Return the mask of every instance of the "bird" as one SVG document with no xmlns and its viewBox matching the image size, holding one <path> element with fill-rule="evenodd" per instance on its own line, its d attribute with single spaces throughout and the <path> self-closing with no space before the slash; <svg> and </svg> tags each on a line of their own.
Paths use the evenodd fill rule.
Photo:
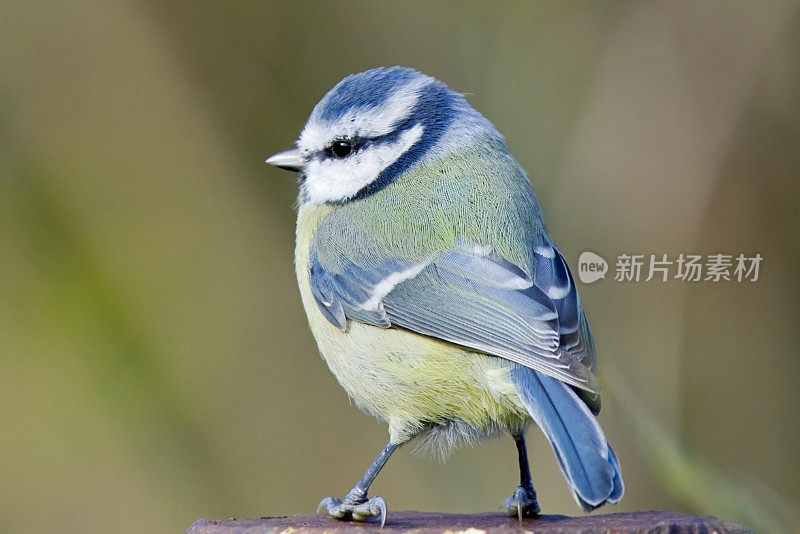
<svg viewBox="0 0 800 534">
<path fill-rule="evenodd" d="M 550 236 L 530 180 L 493 124 L 446 84 L 409 67 L 376 67 L 342 79 L 315 105 L 294 146 L 270 156 L 265 163 L 298 173 L 295 267 L 302 303 L 323 360 L 356 406 L 388 424 L 389 441 L 345 498 L 325 497 L 317 507 L 336 519 L 362 521 L 377 516 L 384 525 L 388 508 L 382 496 L 367 496 L 372 483 L 396 448 L 413 441 L 420 449 L 444 456 L 460 445 L 509 434 L 516 442 L 521 483 L 500 509 L 515 517 L 536 517 L 541 511 L 528 462 L 526 431 L 535 424 L 548 440 L 574 499 L 585 512 L 621 500 L 624 488 L 619 462 L 596 419 L 601 407 L 593 337 L 567 263 Z"/>
</svg>

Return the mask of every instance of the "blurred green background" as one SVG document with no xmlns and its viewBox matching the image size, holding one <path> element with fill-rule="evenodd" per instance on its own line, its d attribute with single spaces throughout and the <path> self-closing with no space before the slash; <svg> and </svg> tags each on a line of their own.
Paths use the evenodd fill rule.
<svg viewBox="0 0 800 534">
<path fill-rule="evenodd" d="M 2 2 L 0 13 L 0 532 L 179 532 L 197 518 L 311 513 L 322 496 L 345 494 L 385 442 L 386 428 L 351 405 L 318 355 L 306 324 L 293 276 L 294 177 L 262 163 L 266 156 L 292 144 L 315 102 L 344 75 L 378 65 L 407 64 L 446 82 L 495 123 L 532 179 L 553 235 L 574 271 L 580 251 L 593 250 L 613 263 L 618 254 L 761 254 L 764 258 L 758 283 L 614 282 L 613 277 L 579 288 L 594 331 L 606 397 L 600 420 L 621 461 L 628 493 L 620 505 L 602 510 L 669 509 L 734 518 L 763 531 L 795 529 L 800 498 L 799 295 L 800 233 L 800 13 L 798 0 L 772 2 L 500 3 L 144 2 Z M 461 512 L 494 510 L 517 484 L 514 443 L 508 439 L 459 451 L 444 465 L 400 450 L 373 487 L 393 508 Z M 529 451 L 543 509 L 548 513 L 578 514 L 547 443 L 535 433 Z"/>
</svg>

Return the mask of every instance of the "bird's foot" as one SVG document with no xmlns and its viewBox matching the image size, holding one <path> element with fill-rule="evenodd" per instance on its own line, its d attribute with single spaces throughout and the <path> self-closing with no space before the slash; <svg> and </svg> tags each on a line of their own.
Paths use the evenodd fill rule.
<svg viewBox="0 0 800 534">
<path fill-rule="evenodd" d="M 378 496 L 367 499 L 365 495 L 355 496 L 349 493 L 344 500 L 332 497 L 328 497 L 322 500 L 318 505 L 317 512 L 324 508 L 331 517 L 340 520 L 366 521 L 370 517 L 381 517 L 381 528 L 385 524 L 387 509 L 386 504 L 383 498 Z"/>
<path fill-rule="evenodd" d="M 507 511 L 508 515 L 517 516 L 521 524 L 523 517 L 534 517 L 538 515 L 541 510 L 537 500 L 537 496 L 533 487 L 526 488 L 522 486 L 518 486 L 512 495 L 503 504 Z"/>
</svg>

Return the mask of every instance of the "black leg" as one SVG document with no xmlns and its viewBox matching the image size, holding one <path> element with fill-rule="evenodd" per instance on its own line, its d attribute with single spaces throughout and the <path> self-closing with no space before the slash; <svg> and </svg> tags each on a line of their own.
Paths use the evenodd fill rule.
<svg viewBox="0 0 800 534">
<path fill-rule="evenodd" d="M 532 517 L 538 515 L 540 511 L 535 490 L 533 486 L 531 473 L 528 461 L 527 450 L 524 434 L 514 436 L 518 452 L 518 456 L 520 475 L 520 484 L 511 496 L 506 500 L 504 504 L 509 515 L 516 515 L 522 524 L 522 517 Z"/>
<path fill-rule="evenodd" d="M 393 452 L 397 449 L 398 445 L 389 442 L 378 455 L 374 462 L 372 463 L 363 476 L 347 495 L 344 502 L 350 501 L 354 504 L 359 504 L 365 502 L 368 491 L 375 478 L 386 463 Z"/>
<path fill-rule="evenodd" d="M 529 464 L 526 444 L 524 435 L 515 438 L 518 454 L 520 477 L 520 486 L 531 492 L 535 496 L 530 468 Z"/>
<path fill-rule="evenodd" d="M 385 524 L 386 512 L 386 505 L 384 499 L 378 496 L 368 499 L 367 494 L 372 483 L 398 445 L 390 441 L 382 450 L 355 486 L 349 491 L 344 500 L 338 498 L 328 497 L 322 500 L 319 505 L 317 511 L 325 507 L 330 516 L 337 519 L 348 520 L 364 521 L 370 517 L 381 516 L 381 526 Z"/>
</svg>

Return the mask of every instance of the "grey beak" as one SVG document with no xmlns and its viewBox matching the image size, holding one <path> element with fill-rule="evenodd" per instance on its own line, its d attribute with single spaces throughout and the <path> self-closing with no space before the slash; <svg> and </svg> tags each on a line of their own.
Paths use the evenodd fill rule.
<svg viewBox="0 0 800 534">
<path fill-rule="evenodd" d="M 299 148 L 293 147 L 279 152 L 273 155 L 266 160 L 266 163 L 280 168 L 296 172 L 300 171 L 305 166 L 306 161 L 301 154 Z"/>
</svg>

